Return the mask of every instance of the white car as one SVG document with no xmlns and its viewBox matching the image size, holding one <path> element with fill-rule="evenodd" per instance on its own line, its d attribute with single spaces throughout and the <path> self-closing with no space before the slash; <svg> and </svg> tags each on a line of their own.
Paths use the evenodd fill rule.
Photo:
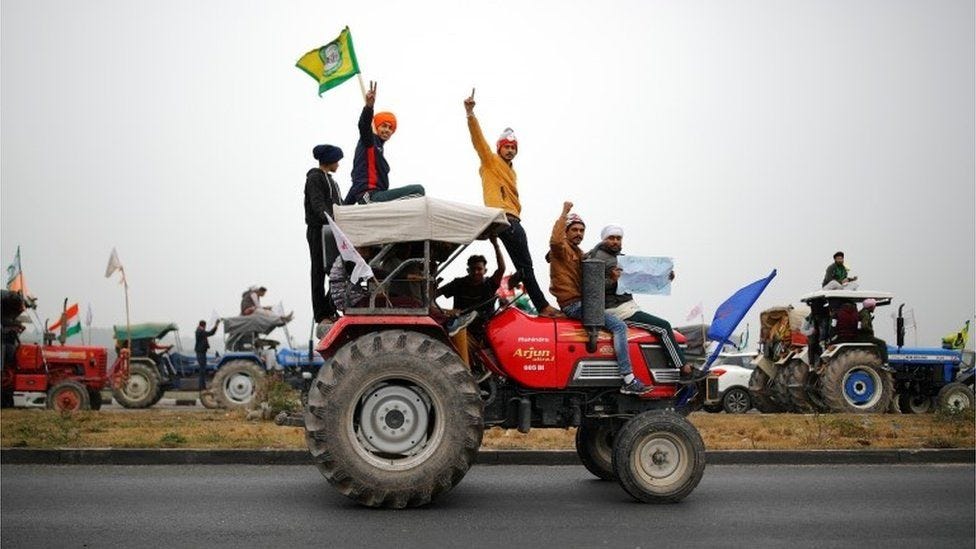
<svg viewBox="0 0 976 549">
<path fill-rule="evenodd" d="M 709 370 L 709 377 L 707 383 L 713 384 L 707 392 L 707 399 L 703 407 L 705 411 L 716 413 L 723 410 L 728 413 L 740 414 L 748 412 L 753 406 L 748 387 L 750 378 L 756 366 L 754 362 L 756 354 L 751 352 L 738 352 L 734 353 L 721 353 Z"/>
</svg>

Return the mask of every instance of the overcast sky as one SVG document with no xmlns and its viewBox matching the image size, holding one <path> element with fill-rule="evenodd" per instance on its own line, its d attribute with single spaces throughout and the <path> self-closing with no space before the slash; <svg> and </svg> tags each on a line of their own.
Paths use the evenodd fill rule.
<svg viewBox="0 0 976 549">
<path fill-rule="evenodd" d="M 237 314 L 241 291 L 254 282 L 269 287 L 265 302 L 295 310 L 292 333 L 307 333 L 311 318 L 303 206 L 304 174 L 314 163 L 310 150 L 317 143 L 334 143 L 347 152 L 336 179 L 347 191 L 362 96 L 354 79 L 318 98 L 316 83 L 293 65 L 302 54 L 335 38 L 349 24 L 365 80 L 378 80 L 377 109 L 395 111 L 399 128 L 386 147 L 393 186 L 422 182 L 431 196 L 477 204 L 482 200 L 477 158 L 468 138 L 462 101 L 476 86 L 477 114 L 490 142 L 508 125 L 519 137 L 518 175 L 524 222 L 542 286 L 548 287 L 547 237 L 564 199 L 573 201 L 589 227 L 584 247 L 594 246 L 603 224 L 622 224 L 627 254 L 674 256 L 677 278 L 670 297 L 638 297 L 645 309 L 682 325 L 691 307 L 703 301 L 707 319 L 732 291 L 777 269 L 780 273 L 747 319 L 755 332 L 761 308 L 790 303 L 818 287 L 833 252 L 843 249 L 863 288 L 890 291 L 916 313 L 919 343 L 932 345 L 976 312 L 974 113 L 974 9 L 972 1 L 651 1 L 415 2 L 4 0 L 0 20 L 1 260 L 6 267 L 20 244 L 28 286 L 40 299 L 40 317 L 56 318 L 63 298 L 93 306 L 96 327 L 125 322 L 122 290 L 102 276 L 113 245 L 129 274 L 132 321 L 176 321 L 187 334 L 199 319 Z M 885 339 L 893 333 L 886 309 L 876 324 Z M 472 250 L 491 256 L 487 243 Z"/>
</svg>

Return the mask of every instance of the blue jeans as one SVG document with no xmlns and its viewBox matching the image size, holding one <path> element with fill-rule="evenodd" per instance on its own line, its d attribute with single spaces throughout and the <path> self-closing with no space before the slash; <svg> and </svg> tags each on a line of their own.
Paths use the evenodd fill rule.
<svg viewBox="0 0 976 549">
<path fill-rule="evenodd" d="M 604 325 L 613 335 L 613 343 L 617 361 L 619 373 L 623 377 L 632 374 L 632 367 L 629 355 L 627 336 L 628 328 L 624 322 L 612 315 L 604 313 Z M 571 318 L 578 319 L 582 318 L 582 300 L 562 308 L 564 314 Z"/>
</svg>

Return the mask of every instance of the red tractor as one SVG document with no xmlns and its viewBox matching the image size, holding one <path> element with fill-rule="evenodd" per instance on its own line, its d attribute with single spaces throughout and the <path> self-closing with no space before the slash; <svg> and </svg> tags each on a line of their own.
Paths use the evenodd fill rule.
<svg viewBox="0 0 976 549">
<path fill-rule="evenodd" d="M 107 350 L 99 347 L 52 345 L 50 336 L 43 345 L 35 343 L 20 343 L 18 335 L 24 328 L 18 317 L 24 309 L 24 302 L 19 294 L 3 290 L 2 302 L 3 332 L 2 399 L 3 407 L 45 407 L 57 410 L 99 410 L 102 404 L 101 390 L 108 384 L 107 365 Z"/>
<path fill-rule="evenodd" d="M 642 502 L 677 502 L 692 492 L 702 477 L 705 464 L 704 444 L 696 428 L 684 418 L 698 387 L 678 384 L 680 371 L 668 364 L 658 339 L 643 329 L 631 328 L 629 344 L 634 374 L 652 389 L 643 396 L 623 395 L 610 334 L 592 323 L 532 316 L 505 303 L 485 321 L 483 338 L 461 332 L 450 338 L 432 300 L 438 275 L 472 241 L 504 229 L 508 224 L 502 210 L 445 202 L 426 197 L 393 202 L 336 208 L 336 221 L 352 245 L 373 252 L 372 267 L 387 266 L 385 277 L 357 290 L 367 295 L 330 328 L 316 348 L 326 362 L 306 386 L 304 420 L 308 447 L 322 474 L 341 493 L 366 506 L 399 508 L 425 505 L 458 484 L 475 460 L 485 428 L 577 428 L 576 449 L 585 467 L 598 478 L 618 481 L 630 495 Z M 589 283 L 586 273 L 600 273 L 594 293 L 599 296 L 598 315 L 602 325 L 603 267 L 584 270 L 584 294 Z M 417 291 L 417 301 L 396 300 L 395 288 Z"/>
</svg>

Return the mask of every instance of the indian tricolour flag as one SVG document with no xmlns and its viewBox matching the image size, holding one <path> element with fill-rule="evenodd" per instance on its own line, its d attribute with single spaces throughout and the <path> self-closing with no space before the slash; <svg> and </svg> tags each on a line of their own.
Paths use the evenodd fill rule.
<svg viewBox="0 0 976 549">
<path fill-rule="evenodd" d="M 65 326 L 64 337 L 66 338 L 81 332 L 81 326 L 79 314 L 79 305 L 76 303 L 66 309 L 59 320 L 58 320 L 47 329 L 52 332 Z"/>
</svg>

